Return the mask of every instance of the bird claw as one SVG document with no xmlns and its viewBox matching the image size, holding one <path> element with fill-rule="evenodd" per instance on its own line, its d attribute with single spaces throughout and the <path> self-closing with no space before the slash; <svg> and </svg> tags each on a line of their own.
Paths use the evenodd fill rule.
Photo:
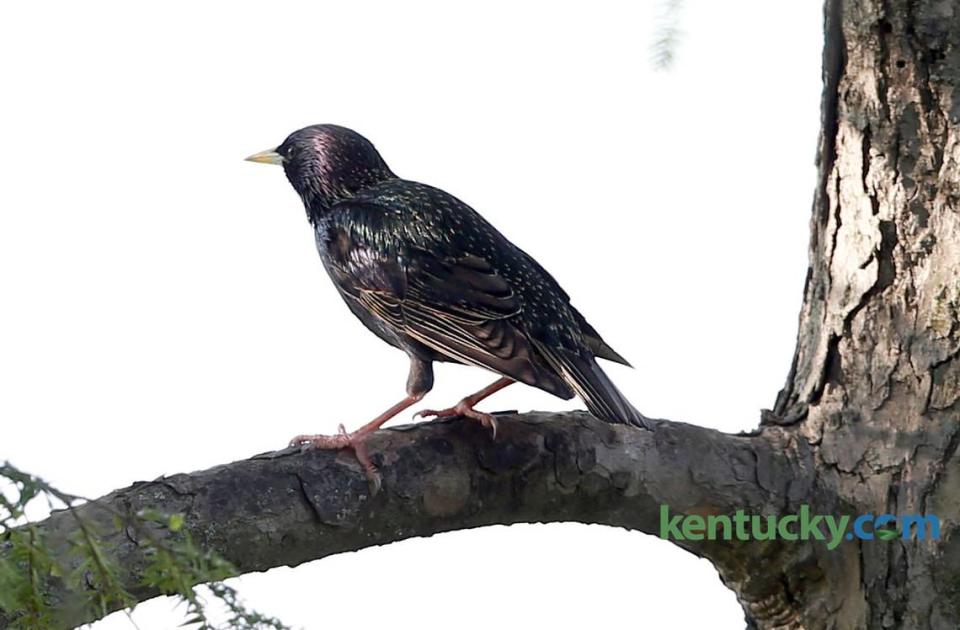
<svg viewBox="0 0 960 630">
<path fill-rule="evenodd" d="M 462 415 L 454 408 L 441 410 L 425 409 L 415 413 L 413 417 L 416 418 L 424 418 L 431 416 L 435 419 L 440 419 Z"/>
<path fill-rule="evenodd" d="M 455 417 L 463 417 L 470 418 L 481 423 L 481 425 L 491 430 L 493 440 L 496 440 L 498 428 L 498 424 L 495 418 L 490 414 L 477 411 L 466 401 L 462 401 L 455 406 L 441 410 L 425 409 L 414 414 L 414 418 L 432 416 L 434 420 L 439 419 Z"/>
<path fill-rule="evenodd" d="M 498 429 L 498 423 L 492 415 L 488 414 L 481 414 L 485 417 L 480 420 L 484 427 L 488 427 L 491 431 L 491 437 L 493 441 L 496 441 Z"/>
<path fill-rule="evenodd" d="M 305 452 L 312 449 L 331 450 L 338 450 L 349 449 L 353 451 L 358 461 L 364 469 L 371 491 L 371 496 L 375 496 L 382 488 L 382 480 L 378 470 L 368 453 L 365 442 L 367 434 L 359 432 L 348 433 L 342 423 L 338 427 L 338 433 L 334 435 L 298 435 L 290 441 L 290 446 L 300 446 L 300 451 Z"/>
</svg>

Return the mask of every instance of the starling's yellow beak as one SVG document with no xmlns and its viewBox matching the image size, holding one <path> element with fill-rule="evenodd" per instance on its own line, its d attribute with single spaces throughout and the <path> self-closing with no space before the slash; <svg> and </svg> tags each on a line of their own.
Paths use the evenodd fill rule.
<svg viewBox="0 0 960 630">
<path fill-rule="evenodd" d="M 281 164 L 285 159 L 274 149 L 267 150 L 257 153 L 245 158 L 246 161 L 268 164 Z"/>
</svg>

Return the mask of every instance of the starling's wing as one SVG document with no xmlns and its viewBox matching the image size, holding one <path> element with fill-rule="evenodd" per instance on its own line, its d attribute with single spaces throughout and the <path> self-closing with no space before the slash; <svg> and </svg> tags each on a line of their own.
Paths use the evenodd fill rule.
<svg viewBox="0 0 960 630">
<path fill-rule="evenodd" d="M 623 423 L 648 429 L 652 428 L 647 418 L 640 413 L 618 389 L 590 354 L 534 342 L 538 351 L 544 358 L 564 379 L 584 402 L 589 410 L 597 417 L 613 423 Z"/>
<path fill-rule="evenodd" d="M 430 252 L 408 247 L 402 254 L 405 270 L 404 291 L 402 295 L 382 290 L 360 290 L 358 296 L 360 303 L 372 313 L 425 346 L 459 362 L 484 367 L 508 377 L 545 390 L 563 398 L 573 397 L 573 391 L 533 349 L 529 339 L 517 324 L 516 318 L 522 305 L 507 281 L 502 277 L 482 258 L 470 254 L 454 258 L 438 256 Z"/>
<path fill-rule="evenodd" d="M 629 367 L 633 367 L 627 360 L 604 341 L 600 335 L 585 318 L 570 302 L 570 298 L 549 272 L 545 269 L 532 257 L 521 249 L 515 248 L 523 257 L 526 263 L 538 272 L 545 280 L 550 282 L 560 299 L 564 300 L 577 323 L 583 336 L 583 341 L 592 353 L 597 357 L 612 361 Z"/>
<path fill-rule="evenodd" d="M 646 418 L 626 399 L 596 362 L 594 356 L 612 355 L 623 361 L 571 307 L 576 319 L 587 325 L 582 338 L 587 348 L 572 346 L 526 333 L 514 324 L 521 314 L 521 303 L 509 285 L 484 259 L 471 255 L 455 259 L 438 259 L 427 252 L 413 256 L 407 271 L 407 293 L 400 307 L 404 330 L 423 344 L 465 362 L 483 366 L 568 399 L 574 392 L 582 398 L 591 412 L 608 421 L 650 428 Z M 594 352 L 594 347 L 609 350 L 601 354 Z"/>
<path fill-rule="evenodd" d="M 586 345 L 595 356 L 601 358 L 621 364 L 629 367 L 633 367 L 627 360 L 604 341 L 599 334 L 589 323 L 577 309 L 570 305 L 571 310 L 578 323 L 583 334 Z"/>
</svg>

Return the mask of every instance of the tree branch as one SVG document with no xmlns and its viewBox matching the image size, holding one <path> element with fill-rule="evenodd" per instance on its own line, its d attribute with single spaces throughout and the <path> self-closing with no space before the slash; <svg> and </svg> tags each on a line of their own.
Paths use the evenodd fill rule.
<svg viewBox="0 0 960 630">
<path fill-rule="evenodd" d="M 800 482 L 812 468 L 806 451 L 774 427 L 761 434 L 735 436 L 681 423 L 660 421 L 655 433 L 601 422 L 582 412 L 558 414 L 536 412 L 517 416 L 501 415 L 497 441 L 473 421 L 453 420 L 403 426 L 376 432 L 368 443 L 383 477 L 383 490 L 373 497 L 361 468 L 350 453 L 286 449 L 198 472 L 139 482 L 76 509 L 80 517 L 103 534 L 103 546 L 123 570 L 121 577 L 138 602 L 160 594 L 140 584 L 140 571 L 148 563 L 134 533 L 116 528 L 114 513 L 152 509 L 185 515 L 185 527 L 199 547 L 215 552 L 245 573 L 306 562 L 330 555 L 418 536 L 494 524 L 571 521 L 617 526 L 658 535 L 661 503 L 669 505 L 671 513 L 731 513 L 740 508 L 755 513 L 777 511 L 809 490 Z M 752 576 L 755 561 L 783 550 L 773 543 L 683 542 L 679 545 L 714 562 L 725 582 L 737 591 L 745 605 L 770 597 L 771 577 Z M 39 524 L 51 547 L 66 554 L 67 542 L 77 526 L 75 518 L 61 511 Z M 75 595 L 60 589 L 50 595 L 65 628 L 94 620 Z"/>
</svg>

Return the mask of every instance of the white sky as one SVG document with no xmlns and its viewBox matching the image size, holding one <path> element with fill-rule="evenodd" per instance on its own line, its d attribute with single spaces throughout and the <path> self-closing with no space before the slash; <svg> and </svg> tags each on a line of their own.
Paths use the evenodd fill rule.
<svg viewBox="0 0 960 630">
<path fill-rule="evenodd" d="M 805 270 L 820 85 L 820 2 L 686 2 L 676 63 L 669 73 L 653 72 L 649 54 L 656 4 L 649 2 L 434 2 L 256 2 L 222 3 L 18 3 L 6 5 L 0 29 L 4 102 L 0 125 L 0 423 L 0 456 L 77 494 L 98 495 L 136 480 L 199 469 L 284 445 L 293 434 L 358 426 L 403 396 L 407 358 L 369 334 L 347 311 L 322 270 L 302 208 L 280 170 L 243 162 L 244 155 L 278 144 L 293 129 L 319 121 L 349 125 L 372 139 L 397 174 L 442 187 L 468 202 L 551 271 L 607 340 L 638 367 L 609 367 L 612 377 L 644 413 L 731 431 L 752 428 L 784 382 L 792 353 Z M 709 564 L 653 537 L 599 526 L 570 525 L 494 527 L 415 540 L 243 578 L 238 583 L 248 603 L 303 628 L 604 627 L 743 628 L 741 610 Z M 481 370 L 442 365 L 425 406 L 446 406 L 491 380 Z M 528 387 L 512 387 L 484 405 L 488 410 L 580 408 Z M 154 600 L 133 615 L 142 630 L 176 627 L 183 619 L 170 600 Z M 129 620 L 116 614 L 95 628 L 129 628 Z"/>
</svg>

